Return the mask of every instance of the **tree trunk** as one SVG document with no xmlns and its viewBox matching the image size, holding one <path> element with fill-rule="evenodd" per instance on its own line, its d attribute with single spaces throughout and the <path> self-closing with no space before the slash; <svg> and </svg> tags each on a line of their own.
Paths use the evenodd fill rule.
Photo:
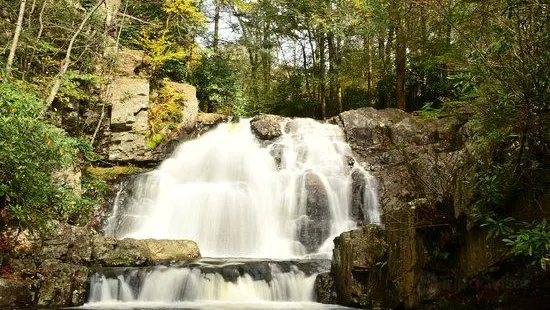
<svg viewBox="0 0 550 310">
<path fill-rule="evenodd" d="M 336 85 L 337 99 L 338 113 L 342 113 L 343 112 L 342 91 L 342 85 L 341 81 L 340 70 L 342 62 L 342 42 L 340 38 L 337 38 L 336 43 L 336 64 L 335 68 L 334 73 L 336 76 Z"/>
<path fill-rule="evenodd" d="M 325 35 L 323 31 L 319 31 L 318 47 L 319 51 L 320 85 L 320 99 L 322 111 L 322 120 L 326 120 L 326 88 L 325 84 L 326 78 L 326 73 L 325 42 Z"/>
<path fill-rule="evenodd" d="M 335 106 L 337 94 L 337 86 L 335 70 L 336 62 L 336 48 L 334 33 L 330 30 L 327 34 L 328 57 L 329 63 L 328 73 L 329 83 L 329 95 L 328 104 L 331 108 L 330 114 L 332 114 L 333 107 Z"/>
<path fill-rule="evenodd" d="M 216 55 L 218 53 L 219 45 L 219 28 L 220 14 L 220 10 L 221 0 L 216 0 L 215 2 L 215 6 L 214 27 L 214 31 L 213 46 L 213 50 Z"/>
<path fill-rule="evenodd" d="M 364 34 L 363 37 L 363 45 L 365 60 L 366 69 L 365 76 L 365 85 L 367 92 L 367 105 L 371 107 L 372 99 L 372 57 L 371 46 L 372 36 Z"/>
<path fill-rule="evenodd" d="M 44 1 L 41 8 L 39 16 L 39 29 L 36 40 L 39 41 L 41 37 L 43 30 L 44 26 L 43 19 L 44 12 L 48 2 L 48 0 L 44 0 Z"/>
<path fill-rule="evenodd" d="M 270 25 L 267 21 L 263 27 L 262 42 L 262 50 L 261 55 L 263 83 L 263 91 L 265 98 L 269 98 L 271 91 L 271 51 L 270 32 L 271 30 Z"/>
<path fill-rule="evenodd" d="M 34 1 L 32 2 L 30 11 L 27 21 L 27 28 L 30 28 L 31 26 L 32 15 L 33 15 L 36 5 L 36 0 L 32 0 Z"/>
<path fill-rule="evenodd" d="M 64 60 L 62 61 L 59 72 L 56 76 L 48 97 L 46 101 L 46 104 L 42 112 L 43 115 L 49 108 L 53 102 L 56 96 L 58 91 L 61 84 L 62 79 L 66 72 L 70 64 L 70 59 L 73 46 L 76 39 L 83 29 L 85 25 L 94 13 L 106 0 L 99 0 L 96 4 L 87 14 L 82 21 L 78 28 L 73 35 L 69 43 Z"/>
<path fill-rule="evenodd" d="M 405 110 L 405 86 L 406 64 L 406 37 L 404 29 L 400 6 L 396 5 L 394 18 L 396 25 L 396 56 L 395 60 L 396 78 L 396 102 L 399 109 Z"/>
<path fill-rule="evenodd" d="M 308 69 L 307 62 L 307 56 L 306 49 L 304 44 L 300 43 L 302 51 L 303 62 L 303 66 L 305 81 L 306 92 L 309 100 L 313 99 L 313 95 L 311 91 L 311 86 L 310 86 Z"/>
<path fill-rule="evenodd" d="M 12 68 L 15 55 L 22 27 L 23 20 L 25 11 L 26 1 L 27 0 L 21 0 L 18 18 L 14 35 L 7 62 L 6 67 L 6 79 L 5 77 L 6 82 L 8 81 L 11 75 Z"/>
</svg>

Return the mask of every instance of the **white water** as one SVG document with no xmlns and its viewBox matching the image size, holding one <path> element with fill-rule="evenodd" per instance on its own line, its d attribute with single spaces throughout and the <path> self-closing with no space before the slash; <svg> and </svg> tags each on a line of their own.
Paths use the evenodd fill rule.
<svg viewBox="0 0 550 310">
<path fill-rule="evenodd" d="M 377 183 L 352 157 L 351 150 L 338 126 L 319 123 L 309 119 L 294 119 L 280 125 L 284 135 L 272 142 L 261 142 L 251 133 L 249 120 L 243 120 L 237 124 L 223 124 L 198 139 L 180 145 L 173 156 L 155 170 L 140 177 L 133 186 L 132 202 L 125 207 L 117 196 L 112 215 L 107 221 L 106 234 L 119 238 L 191 239 L 198 242 L 203 257 L 277 258 L 282 259 L 316 257 L 331 258 L 334 237 L 345 231 L 355 229 L 357 221 L 379 223 Z M 271 306 L 249 306 L 268 301 L 285 302 L 311 302 L 315 300 L 314 291 L 315 274 L 308 276 L 294 265 L 290 271 L 282 272 L 274 265 L 270 265 L 272 280 L 255 280 L 248 274 L 241 274 L 234 282 L 226 281 L 219 272 L 203 272 L 198 268 L 158 268 L 144 276 L 127 278 L 123 275 L 109 278 L 96 273 L 90 280 L 89 307 L 110 307 L 121 303 L 141 307 L 163 307 L 184 302 L 185 307 L 210 307 L 213 301 L 239 305 L 246 303 L 242 308 L 263 309 Z M 362 219 L 352 219 L 352 173 L 359 173 L 364 179 Z M 306 244 L 310 235 L 320 236 L 308 250 Z M 287 308 L 310 307 L 300 303 Z"/>
<path fill-rule="evenodd" d="M 198 139 L 182 144 L 171 158 L 162 163 L 160 168 L 139 179 L 136 191 L 141 196 L 124 214 L 125 227 L 116 229 L 116 222 L 111 217 L 106 232 L 120 238 L 188 239 L 197 241 L 204 257 L 242 257 L 281 258 L 302 257 L 307 254 L 331 257 L 332 239 L 343 231 L 355 228 L 356 222 L 350 218 L 351 174 L 353 169 L 358 169 L 364 174 L 368 184 L 372 186 L 373 178 L 357 164 L 351 169 L 347 160 L 352 154 L 339 126 L 319 123 L 309 119 L 296 119 L 281 125 L 284 133 L 274 144 L 263 147 L 251 132 L 249 121 L 244 120 L 237 124 L 223 124 Z M 298 241 L 297 230 L 312 220 L 306 216 L 306 178 L 317 179 L 327 197 L 330 214 L 330 233 L 315 253 L 306 253 L 304 246 Z M 366 208 L 362 211 L 369 222 L 379 222 L 377 202 L 377 190 L 375 184 L 365 191 Z M 279 168 L 271 153 L 278 153 L 280 158 Z"/>
<path fill-rule="evenodd" d="M 234 282 L 227 282 L 219 273 L 204 273 L 198 268 L 162 268 L 149 272 L 141 281 L 138 286 L 134 283 L 133 287 L 138 287 L 137 291 L 133 291 L 131 283 L 135 278 L 127 279 L 122 274 L 113 280 L 99 274 L 92 275 L 89 299 L 89 304 L 100 303 L 107 303 L 116 301 L 125 302 L 187 302 L 215 300 L 219 301 L 240 302 L 275 301 L 311 301 L 314 296 L 312 289 L 316 276 L 307 276 L 295 267 L 289 272 L 284 273 L 278 270 L 276 266 L 272 266 L 272 279 L 268 282 L 264 280 L 254 280 L 248 273 L 241 276 Z"/>
</svg>

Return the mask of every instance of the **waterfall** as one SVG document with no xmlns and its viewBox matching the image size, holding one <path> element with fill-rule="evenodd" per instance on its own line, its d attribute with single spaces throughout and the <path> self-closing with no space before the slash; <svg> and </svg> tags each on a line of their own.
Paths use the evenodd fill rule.
<svg viewBox="0 0 550 310">
<path fill-rule="evenodd" d="M 129 187 L 131 192 L 128 199 L 116 199 L 113 213 L 106 222 L 105 233 L 116 238 L 190 239 L 199 243 L 203 257 L 227 258 L 302 259 L 322 258 L 330 260 L 334 237 L 345 231 L 356 228 L 358 222 L 380 222 L 376 180 L 356 161 L 340 127 L 307 119 L 293 119 L 280 122 L 282 136 L 272 141 L 260 141 L 251 132 L 249 120 L 223 124 L 199 138 L 180 145 L 171 158 L 164 161 L 159 168 L 136 178 Z M 91 278 L 90 302 L 115 300 L 131 302 L 215 300 L 313 301 L 314 275 L 308 275 L 298 269 L 278 270 L 276 265 L 271 265 L 269 278 L 256 279 L 249 274 L 240 272 L 239 278 L 228 281 L 218 273 L 210 273 L 189 267 L 158 269 L 141 276 L 138 285 L 126 275 L 106 276 L 99 273 Z"/>
<path fill-rule="evenodd" d="M 100 273 L 95 273 L 91 278 L 91 282 L 89 302 L 94 303 L 115 301 L 132 302 L 176 302 L 213 300 L 234 302 L 239 301 L 311 301 L 313 297 L 311 288 L 315 279 L 315 275 L 307 275 L 295 266 L 291 266 L 288 272 L 282 272 L 276 264 L 270 264 L 268 277 L 259 278 L 254 274 L 245 273 L 233 280 L 224 278 L 221 270 L 203 272 L 200 267 L 190 268 L 173 268 L 161 267 L 141 273 L 137 270 L 131 270 L 114 278 L 109 278 Z"/>
</svg>

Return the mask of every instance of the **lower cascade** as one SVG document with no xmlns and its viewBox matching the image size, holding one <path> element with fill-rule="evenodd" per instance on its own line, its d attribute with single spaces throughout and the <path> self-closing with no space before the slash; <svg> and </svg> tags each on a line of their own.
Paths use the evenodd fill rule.
<svg viewBox="0 0 550 310">
<path fill-rule="evenodd" d="M 116 303 L 171 303 L 204 301 L 249 302 L 269 301 L 284 302 L 315 302 L 314 285 L 316 275 L 329 270 L 334 237 L 345 231 L 353 229 L 360 223 L 378 223 L 380 219 L 377 202 L 377 182 L 354 158 L 339 126 L 321 123 L 308 119 L 281 119 L 278 123 L 280 136 L 268 141 L 261 141 L 251 132 L 251 120 L 222 124 L 198 139 L 181 144 L 171 158 L 164 161 L 158 169 L 133 178 L 118 194 L 111 214 L 106 221 L 105 234 L 116 238 L 155 239 L 189 239 L 197 242 L 204 258 L 197 263 L 180 266 L 145 268 L 110 268 L 98 271 L 91 276 L 88 305 L 95 306 Z"/>
<path fill-rule="evenodd" d="M 203 262 L 196 266 L 176 267 L 158 267 L 147 269 L 141 268 L 117 268 L 102 272 L 96 272 L 91 278 L 91 283 L 89 299 L 89 303 L 106 303 L 118 301 L 125 302 L 174 302 L 214 300 L 235 302 L 276 301 L 312 301 L 314 297 L 313 286 L 317 272 L 327 267 L 326 261 L 299 262 L 301 263 L 260 261 L 260 262 L 235 261 L 229 263 L 225 262 L 219 265 Z"/>
</svg>

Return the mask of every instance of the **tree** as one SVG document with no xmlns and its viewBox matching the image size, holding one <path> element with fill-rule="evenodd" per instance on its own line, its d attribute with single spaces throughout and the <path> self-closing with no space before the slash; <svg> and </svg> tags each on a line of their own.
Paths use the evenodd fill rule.
<svg viewBox="0 0 550 310">
<path fill-rule="evenodd" d="M 214 27 L 214 31 L 213 46 L 213 50 L 216 55 L 218 53 L 219 45 L 219 33 L 220 13 L 221 1 L 219 0 L 215 0 L 215 6 Z"/>
<path fill-rule="evenodd" d="M 20 5 L 16 28 L 13 38 L 6 66 L 6 82 L 8 81 L 11 75 L 12 68 L 15 55 L 21 32 L 23 20 L 25 12 L 26 0 L 21 0 Z"/>
<path fill-rule="evenodd" d="M 53 102 L 61 85 L 62 79 L 67 71 L 71 61 L 71 55 L 73 48 L 74 43 L 88 21 L 95 12 L 106 0 L 99 0 L 92 9 L 90 9 L 86 15 L 73 35 L 66 50 L 65 57 L 61 63 L 59 71 L 57 75 L 55 76 L 53 84 L 49 92 L 49 94 L 46 100 L 46 104 L 43 110 L 42 114 L 44 114 Z"/>
</svg>

